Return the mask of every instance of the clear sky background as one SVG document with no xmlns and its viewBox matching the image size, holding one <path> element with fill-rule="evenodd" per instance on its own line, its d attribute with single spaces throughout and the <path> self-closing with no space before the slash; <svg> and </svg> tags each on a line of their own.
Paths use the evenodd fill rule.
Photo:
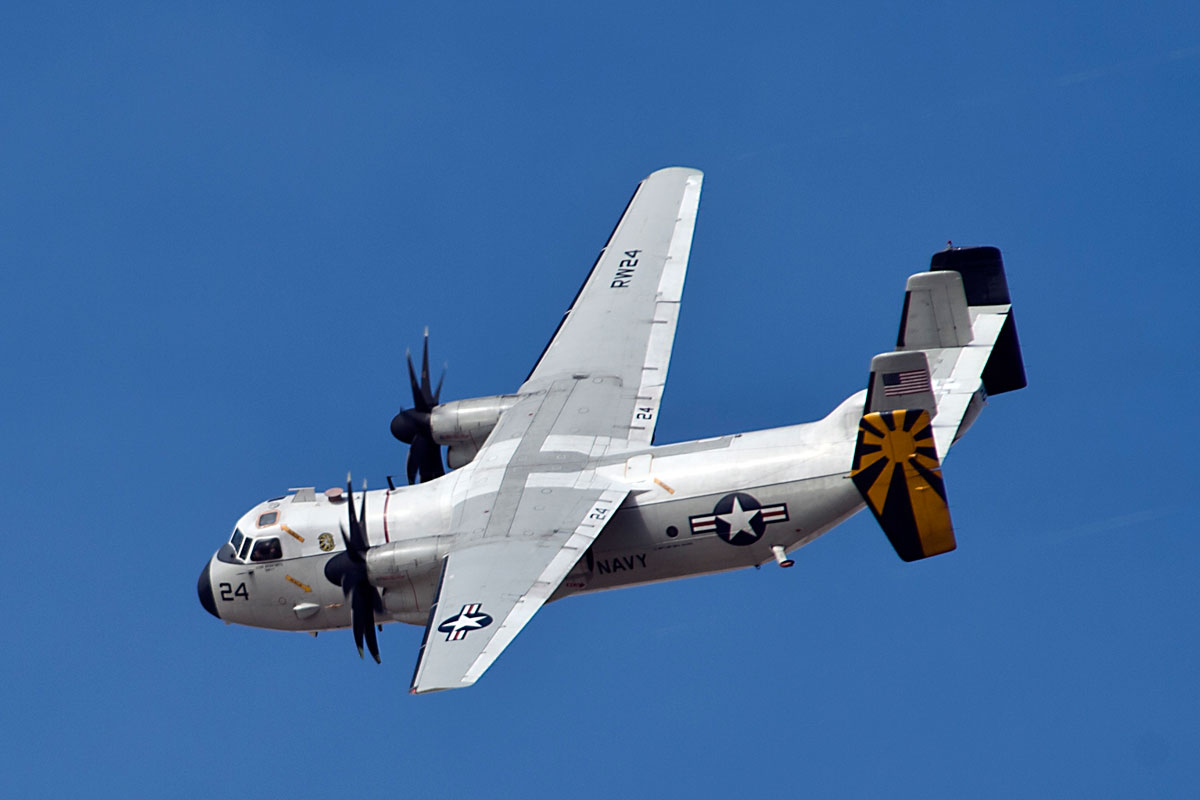
<svg viewBox="0 0 1200 800">
<path fill-rule="evenodd" d="M 1200 701 L 1194 458 L 1200 96 L 1200 12 L 1194 2 L 835 4 L 470 3 L 7 4 L 0 13 L 0 310 L 5 633 L 0 651 L 0 793 L 7 797 L 169 795 L 218 797 L 1200 796 Z M 640 178 L 668 164 L 707 172 L 659 443 L 814 420 L 864 384 L 871 355 L 893 347 L 905 280 L 946 243 L 999 245 L 1005 256 L 1031 386 L 994 402 L 945 465 L 959 551 L 918 564 L 900 563 L 871 517 L 861 515 L 798 553 L 794 570 L 765 568 L 567 600 L 544 609 L 475 688 L 414 699 L 406 692 L 422 631 L 392 624 L 382 633 L 383 667 L 358 661 L 349 631 L 313 637 L 223 626 L 199 607 L 195 578 L 244 510 L 292 486 L 335 486 L 349 468 L 378 487 L 406 458 L 387 425 L 407 395 L 402 356 L 429 325 L 435 363 L 448 360 L 447 399 L 512 391 L 527 374 Z"/>
</svg>

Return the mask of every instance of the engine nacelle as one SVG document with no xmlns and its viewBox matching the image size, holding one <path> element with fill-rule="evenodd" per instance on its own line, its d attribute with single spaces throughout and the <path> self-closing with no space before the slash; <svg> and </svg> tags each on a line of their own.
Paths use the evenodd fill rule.
<svg viewBox="0 0 1200 800">
<path fill-rule="evenodd" d="M 435 536 L 394 542 L 370 548 L 366 557 L 369 580 L 381 589 L 385 612 L 393 618 L 406 623 L 422 625 L 426 623 L 444 558 L 449 549 L 444 537 Z"/>
<path fill-rule="evenodd" d="M 367 565 L 369 578 L 375 585 L 386 585 L 392 580 L 400 576 L 410 577 L 416 574 L 440 569 L 442 559 L 448 550 L 441 536 L 402 540 L 372 547 L 367 552 Z"/>
<path fill-rule="evenodd" d="M 447 457 L 448 466 L 453 470 L 470 463 L 495 427 L 502 414 L 517 402 L 518 395 L 500 395 L 489 397 L 471 398 L 440 404 L 433 408 L 430 418 L 430 427 L 435 441 L 439 444 L 448 446 Z"/>
<path fill-rule="evenodd" d="M 446 452 L 446 462 L 449 469 L 455 470 L 470 463 L 478 453 L 479 447 L 473 444 L 469 443 L 449 446 Z"/>
</svg>

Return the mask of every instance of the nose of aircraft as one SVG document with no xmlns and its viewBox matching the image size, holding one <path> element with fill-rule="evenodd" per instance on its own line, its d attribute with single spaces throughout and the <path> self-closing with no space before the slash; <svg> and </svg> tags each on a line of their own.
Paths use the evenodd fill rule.
<svg viewBox="0 0 1200 800">
<path fill-rule="evenodd" d="M 210 577 L 210 563 L 205 565 L 204 569 L 199 578 L 197 588 L 200 601 L 205 610 L 206 610 L 215 617 L 220 618 L 216 608 Z"/>
</svg>

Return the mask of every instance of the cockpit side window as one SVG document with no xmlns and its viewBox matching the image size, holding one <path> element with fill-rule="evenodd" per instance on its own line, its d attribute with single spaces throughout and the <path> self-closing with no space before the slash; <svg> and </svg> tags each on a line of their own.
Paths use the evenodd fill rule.
<svg viewBox="0 0 1200 800">
<path fill-rule="evenodd" d="M 250 558 L 251 562 L 259 562 L 280 559 L 282 556 L 282 552 L 279 538 L 275 537 L 258 539 L 251 553 Z"/>
<path fill-rule="evenodd" d="M 249 537 L 244 537 L 240 549 L 236 556 L 244 562 L 254 540 Z"/>
</svg>

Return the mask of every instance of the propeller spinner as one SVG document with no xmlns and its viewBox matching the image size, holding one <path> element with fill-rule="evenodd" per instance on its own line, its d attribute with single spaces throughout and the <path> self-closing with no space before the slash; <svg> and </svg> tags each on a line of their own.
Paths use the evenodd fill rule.
<svg viewBox="0 0 1200 800">
<path fill-rule="evenodd" d="M 438 403 L 445 375 L 445 368 L 436 389 L 432 389 L 429 371 L 428 328 L 425 329 L 421 371 L 419 381 L 415 372 L 410 352 L 406 353 L 407 364 L 414 407 L 401 410 L 391 421 L 390 429 L 394 437 L 410 446 L 407 462 L 408 483 L 423 482 L 445 475 L 440 446 L 433 437 L 430 421 L 432 410 Z"/>
</svg>

